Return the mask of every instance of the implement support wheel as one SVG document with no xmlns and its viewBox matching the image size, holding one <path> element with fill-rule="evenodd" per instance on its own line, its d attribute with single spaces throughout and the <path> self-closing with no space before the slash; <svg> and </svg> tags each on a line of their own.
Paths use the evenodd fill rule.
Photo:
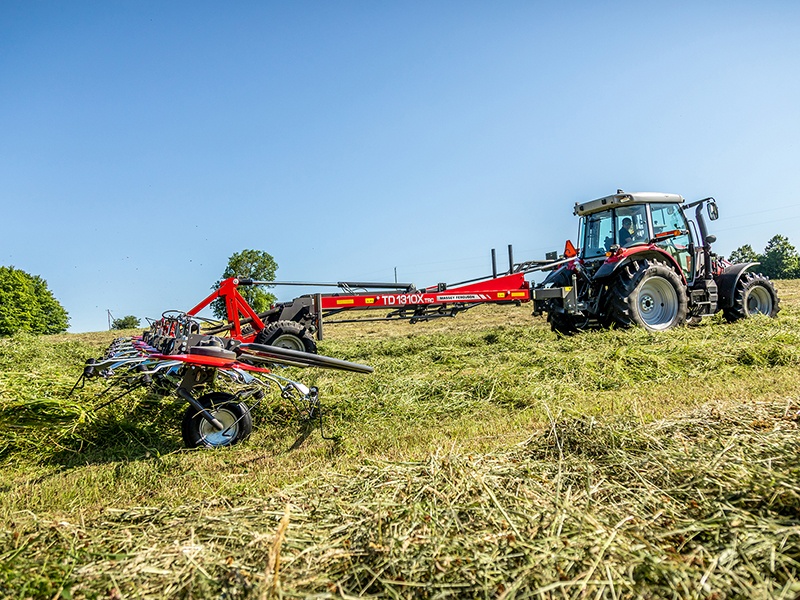
<svg viewBox="0 0 800 600">
<path fill-rule="evenodd" d="M 189 406 L 184 415 L 182 423 L 182 437 L 187 447 L 192 448 L 200 447 L 215 448 L 230 446 L 246 439 L 252 432 L 252 416 L 246 405 L 238 401 L 234 395 L 224 392 L 211 392 L 198 398 L 198 402 L 215 418 L 226 428 L 221 431 L 209 422 L 193 406 Z"/>
</svg>

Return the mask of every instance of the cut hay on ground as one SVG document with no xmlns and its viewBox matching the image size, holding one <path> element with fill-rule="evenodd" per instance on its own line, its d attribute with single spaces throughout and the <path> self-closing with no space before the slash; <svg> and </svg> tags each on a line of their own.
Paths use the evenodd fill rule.
<svg viewBox="0 0 800 600">
<path fill-rule="evenodd" d="M 177 507 L 110 508 L 88 522 L 52 521 L 27 512 L 17 514 L 12 528 L 0 531 L 0 596 L 36 597 L 46 582 L 60 581 L 63 597 L 149 598 L 310 596 L 553 598 L 795 598 L 800 592 L 800 466 L 797 462 L 799 405 L 791 402 L 727 402 L 713 403 L 679 417 L 647 423 L 598 423 L 591 419 L 555 416 L 547 427 L 510 451 L 460 456 L 444 448 L 424 461 L 401 463 L 368 462 L 348 473 L 330 473 L 277 491 L 269 498 L 230 498 Z"/>
</svg>

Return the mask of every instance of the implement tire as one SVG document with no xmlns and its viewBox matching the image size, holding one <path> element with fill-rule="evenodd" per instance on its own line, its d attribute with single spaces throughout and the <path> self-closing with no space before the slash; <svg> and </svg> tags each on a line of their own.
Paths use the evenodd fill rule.
<svg viewBox="0 0 800 600">
<path fill-rule="evenodd" d="M 187 447 L 192 448 L 202 447 L 215 448 L 230 446 L 246 439 L 251 434 L 253 425 L 251 413 L 245 404 L 237 401 L 234 395 L 223 392 L 211 392 L 198 398 L 198 402 L 214 417 L 226 427 L 224 431 L 219 431 L 201 415 L 199 411 L 190 405 L 185 412 L 182 423 L 182 437 Z"/>
<path fill-rule="evenodd" d="M 646 259 L 639 261 L 633 261 L 627 265 L 623 266 L 609 289 L 608 315 L 611 322 L 623 327 L 639 326 L 651 331 L 664 331 L 684 324 L 686 320 L 688 301 L 685 286 L 677 273 L 665 264 L 655 260 Z"/>
<path fill-rule="evenodd" d="M 746 272 L 742 276 L 735 288 L 732 307 L 723 309 L 723 316 L 727 321 L 732 322 L 759 314 L 774 318 L 780 309 L 778 295 L 773 284 L 767 277 L 760 273 Z"/>
<path fill-rule="evenodd" d="M 256 337 L 253 343 L 279 347 L 304 352 L 317 353 L 317 347 L 316 343 L 308 329 L 298 322 L 284 320 L 268 324 Z"/>
</svg>

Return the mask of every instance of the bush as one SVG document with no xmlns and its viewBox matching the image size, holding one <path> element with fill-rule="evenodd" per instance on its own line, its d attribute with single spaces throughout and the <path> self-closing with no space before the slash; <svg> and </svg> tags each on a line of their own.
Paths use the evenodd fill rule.
<svg viewBox="0 0 800 600">
<path fill-rule="evenodd" d="M 128 315 L 121 318 L 113 319 L 111 329 L 118 330 L 137 328 L 140 327 L 140 319 L 132 315 Z"/>
</svg>

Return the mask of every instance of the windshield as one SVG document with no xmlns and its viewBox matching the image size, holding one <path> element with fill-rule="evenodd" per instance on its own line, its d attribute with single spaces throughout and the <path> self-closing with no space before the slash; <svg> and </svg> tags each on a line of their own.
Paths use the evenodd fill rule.
<svg viewBox="0 0 800 600">
<path fill-rule="evenodd" d="M 646 205 L 639 205 L 629 207 L 619 208 L 615 210 L 616 222 L 616 230 L 617 234 L 616 243 L 621 246 L 628 247 L 635 244 L 649 241 L 650 237 L 648 231 Z"/>
<path fill-rule="evenodd" d="M 665 205 L 661 206 L 656 206 L 652 207 L 651 211 L 653 222 L 654 234 L 656 235 L 665 231 L 672 230 L 683 230 L 688 229 L 683 213 L 679 208 L 673 205 Z"/>
</svg>

